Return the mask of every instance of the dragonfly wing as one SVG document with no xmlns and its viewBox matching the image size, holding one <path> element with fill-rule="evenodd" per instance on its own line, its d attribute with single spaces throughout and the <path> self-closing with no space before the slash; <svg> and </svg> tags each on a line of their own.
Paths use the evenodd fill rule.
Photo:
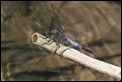
<svg viewBox="0 0 122 82">
<path fill-rule="evenodd" d="M 54 17 L 52 19 L 52 25 L 54 28 L 55 29 L 62 33 L 64 33 L 61 22 L 60 21 L 58 18 L 58 16 L 54 9 L 53 5 L 52 7 L 54 15 Z"/>
</svg>

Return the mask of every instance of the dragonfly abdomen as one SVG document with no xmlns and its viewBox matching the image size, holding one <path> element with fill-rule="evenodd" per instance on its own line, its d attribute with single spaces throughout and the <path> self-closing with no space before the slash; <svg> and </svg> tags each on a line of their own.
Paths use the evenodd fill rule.
<svg viewBox="0 0 122 82">
<path fill-rule="evenodd" d="M 76 49 L 82 49 L 88 52 L 93 53 L 93 52 L 84 46 L 76 42 L 69 38 L 70 37 L 65 36 L 65 37 L 67 40 L 67 42 L 74 46 Z"/>
</svg>

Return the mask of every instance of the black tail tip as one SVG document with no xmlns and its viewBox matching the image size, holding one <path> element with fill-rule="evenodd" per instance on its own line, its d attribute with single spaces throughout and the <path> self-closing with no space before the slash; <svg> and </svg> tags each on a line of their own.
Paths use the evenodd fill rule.
<svg viewBox="0 0 122 82">
<path fill-rule="evenodd" d="M 84 50 L 88 52 L 93 54 L 93 52 L 87 48 L 83 48 Z"/>
</svg>

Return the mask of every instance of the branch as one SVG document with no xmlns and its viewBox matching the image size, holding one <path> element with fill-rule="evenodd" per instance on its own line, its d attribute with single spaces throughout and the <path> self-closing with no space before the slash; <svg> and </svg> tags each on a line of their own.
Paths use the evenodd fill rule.
<svg viewBox="0 0 122 82">
<path fill-rule="evenodd" d="M 85 66 L 100 72 L 108 75 L 118 79 L 121 79 L 121 67 L 120 67 L 107 63 L 104 62 L 93 58 L 88 56 L 81 52 L 69 47 L 65 46 L 61 44 L 60 45 L 59 49 L 58 47 L 55 42 L 54 42 L 48 38 L 46 38 L 42 35 L 38 33 L 34 33 L 31 38 L 33 44 L 35 44 L 40 47 L 43 47 L 51 51 L 52 52 L 56 52 L 56 54 L 65 58 L 67 58 L 71 60 L 79 63 L 83 65 L 85 65 Z"/>
</svg>

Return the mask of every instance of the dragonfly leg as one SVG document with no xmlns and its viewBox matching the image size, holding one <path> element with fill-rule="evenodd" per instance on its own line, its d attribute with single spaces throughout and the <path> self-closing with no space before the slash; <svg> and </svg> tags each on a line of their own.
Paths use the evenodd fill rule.
<svg viewBox="0 0 122 82">
<path fill-rule="evenodd" d="M 49 45 L 53 43 L 55 41 L 51 40 L 48 40 L 47 44 L 48 42 L 48 46 Z"/>
<path fill-rule="evenodd" d="M 55 51 L 54 54 L 56 54 L 56 52 L 60 47 L 59 43 L 57 41 L 56 44 L 57 46 Z"/>
<path fill-rule="evenodd" d="M 48 44 L 49 45 L 53 43 L 54 42 L 48 43 L 51 41 L 49 41 L 44 43 L 41 45 Z"/>
<path fill-rule="evenodd" d="M 54 39 L 55 42 L 57 46 L 56 47 L 56 51 L 55 49 L 54 54 L 55 56 L 56 52 L 60 47 L 59 40 L 58 39 Z"/>
</svg>

